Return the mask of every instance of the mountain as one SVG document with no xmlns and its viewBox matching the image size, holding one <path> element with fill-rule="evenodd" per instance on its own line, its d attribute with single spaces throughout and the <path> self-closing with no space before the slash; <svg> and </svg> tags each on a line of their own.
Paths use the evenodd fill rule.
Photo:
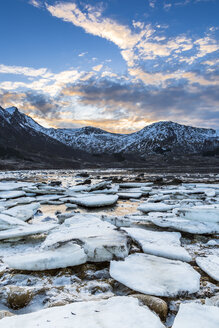
<svg viewBox="0 0 219 328">
<path fill-rule="evenodd" d="M 51 137 L 46 133 L 46 129 L 42 127 L 31 118 L 21 112 L 15 107 L 4 109 L 0 106 L 0 157 L 2 158 L 13 157 L 32 162 L 46 163 L 52 167 L 54 163 L 58 164 L 59 163 L 61 167 L 65 167 L 64 161 L 70 162 L 69 165 L 78 167 L 83 159 L 88 158 L 89 160 L 89 155 L 82 151 L 74 149 L 74 147 L 70 147 Z"/>
<path fill-rule="evenodd" d="M 137 162 L 143 162 L 151 157 L 162 156 L 168 156 L 172 158 L 176 156 L 197 155 L 218 155 L 219 145 L 219 140 L 218 133 L 212 129 L 197 128 L 178 124 L 170 121 L 165 121 L 152 124 L 135 133 L 129 134 L 119 134 L 107 132 L 98 128 L 90 127 L 85 127 L 77 129 L 61 129 L 45 128 L 37 123 L 30 117 L 22 113 L 15 107 L 4 109 L 0 106 L 0 156 L 19 157 L 34 161 L 38 160 L 56 165 L 58 163 L 63 167 L 83 167 L 93 163 L 110 163 L 114 166 L 116 166 L 115 162 L 126 162 L 126 165 Z"/>
</svg>

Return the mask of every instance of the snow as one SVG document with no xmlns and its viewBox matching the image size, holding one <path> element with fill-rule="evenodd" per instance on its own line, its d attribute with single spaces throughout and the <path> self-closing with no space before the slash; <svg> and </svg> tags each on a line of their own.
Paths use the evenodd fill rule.
<svg viewBox="0 0 219 328">
<path fill-rule="evenodd" d="M 1 230 L 10 229 L 18 226 L 27 226 L 27 223 L 24 222 L 19 219 L 3 214 L 0 214 L 0 232 Z"/>
<path fill-rule="evenodd" d="M 99 207 L 108 206 L 112 205 L 116 203 L 118 199 L 118 196 L 116 195 L 109 195 L 99 194 L 97 195 L 90 195 L 82 197 L 79 197 L 74 199 L 74 203 L 75 203 L 78 205 L 86 207 Z"/>
<path fill-rule="evenodd" d="M 1 320 L 1 328 L 13 328 L 17 327 L 28 328 L 62 328 L 60 327 L 67 328 L 112 328 L 112 327 L 119 328 L 132 328 L 138 326 L 138 328 L 164 328 L 164 326 L 155 314 L 145 306 L 140 306 L 137 299 L 130 297 L 125 297 L 119 296 L 117 297 L 113 297 L 106 300 L 82 302 L 75 302 L 71 304 L 59 307 L 55 307 L 28 314 L 16 316 L 8 317 Z"/>
<path fill-rule="evenodd" d="M 218 328 L 219 324 L 219 308 L 215 306 L 211 306 L 203 305 L 195 303 L 191 302 L 193 303 L 181 304 L 179 310 L 179 311 L 175 319 L 174 324 L 172 328 Z"/>
<path fill-rule="evenodd" d="M 11 115 L 15 114 L 14 113 L 17 109 L 17 108 L 13 106 L 5 109 L 10 115 Z"/>
<path fill-rule="evenodd" d="M 193 221 L 188 220 L 177 217 L 155 218 L 151 217 L 150 220 L 154 224 L 160 227 L 165 228 L 171 228 L 180 231 L 187 232 L 193 234 L 210 234 L 219 233 L 219 224 L 217 223 Z"/>
<path fill-rule="evenodd" d="M 82 215 L 78 214 L 71 218 L 66 220 L 63 224 L 49 234 L 44 242 L 43 241 L 42 248 L 44 249 L 53 248 L 57 247 L 60 243 L 71 241 L 79 242 L 84 249 L 89 261 L 98 262 L 109 261 L 114 258 L 123 258 L 128 256 L 129 247 L 127 239 L 124 233 L 117 231 L 114 226 L 108 223 L 101 220 L 93 215 Z"/>
<path fill-rule="evenodd" d="M 22 205 L 16 206 L 2 212 L 4 214 L 15 217 L 21 220 L 26 221 L 30 219 L 37 211 L 39 209 L 40 205 L 39 203 L 32 203 L 34 204 Z"/>
<path fill-rule="evenodd" d="M 201 206 L 195 206 L 191 208 L 182 208 L 178 210 L 179 216 L 185 219 L 198 221 L 205 222 L 219 222 L 219 206 L 210 206 L 205 205 Z"/>
<path fill-rule="evenodd" d="M 57 226 L 53 224 L 47 224 L 43 223 L 45 224 L 34 224 L 28 225 L 23 227 L 23 226 L 15 228 L 2 231 L 0 231 L 0 240 L 4 240 L 8 239 L 19 238 L 31 235 L 42 233 L 46 232 L 55 228 Z"/>
<path fill-rule="evenodd" d="M 217 255 L 209 255 L 205 257 L 197 257 L 196 260 L 197 265 L 213 279 L 219 282 L 219 251 Z"/>
<path fill-rule="evenodd" d="M 18 254 L 7 258 L 3 260 L 8 266 L 14 269 L 20 270 L 35 271 L 41 271 L 59 268 L 65 268 L 69 266 L 76 266 L 85 263 L 87 259 L 86 255 L 82 248 L 78 245 L 69 243 L 56 249 L 48 250 L 42 250 L 37 252 L 33 252 L 22 254 Z"/>
<path fill-rule="evenodd" d="M 197 272 L 187 263 L 179 261 L 171 260 L 147 254 L 137 253 L 130 255 L 123 261 L 111 261 L 110 268 L 110 275 L 116 280 L 128 287 L 134 290 L 142 293 L 156 296 L 171 297 L 175 297 L 182 294 L 187 293 L 191 294 L 196 292 L 199 290 L 200 274 Z"/>
<path fill-rule="evenodd" d="M 11 199 L 20 197 L 25 195 L 25 192 L 23 191 L 17 191 L 11 190 L 9 191 L 1 191 L 0 194 L 0 198 L 5 199 Z"/>
<path fill-rule="evenodd" d="M 168 205 L 163 203 L 143 203 L 138 207 L 138 211 L 139 210 L 145 213 L 152 212 L 166 212 L 171 210 L 176 207 L 172 205 Z"/>
<path fill-rule="evenodd" d="M 141 246 L 143 251 L 148 254 L 154 255 L 170 259 L 186 261 L 187 262 L 191 261 L 191 257 L 187 251 L 182 247 L 181 248 L 180 242 L 181 234 L 176 232 L 164 232 L 154 231 L 137 228 L 122 228 L 127 232 L 129 236 L 137 242 Z"/>
</svg>

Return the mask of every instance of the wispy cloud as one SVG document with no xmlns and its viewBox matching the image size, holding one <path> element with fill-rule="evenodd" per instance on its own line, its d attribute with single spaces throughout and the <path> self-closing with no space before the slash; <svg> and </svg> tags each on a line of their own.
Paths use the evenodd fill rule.
<svg viewBox="0 0 219 328">
<path fill-rule="evenodd" d="M 84 52 L 82 53 L 81 53 L 77 56 L 81 57 L 85 56 L 87 53 L 88 52 Z"/>
<path fill-rule="evenodd" d="M 102 69 L 103 65 L 101 64 L 99 65 L 97 65 L 93 67 L 93 70 L 97 72 L 98 72 Z"/>
<path fill-rule="evenodd" d="M 38 8 L 42 7 L 42 2 L 38 0 L 29 0 L 29 4 L 33 5 L 34 7 Z"/>
<path fill-rule="evenodd" d="M 34 69 L 36 68 L 18 66 L 9 66 L 1 64 L 0 65 L 0 73 L 11 74 L 22 75 L 34 77 L 40 76 L 44 75 L 47 71 L 47 69 L 46 68 Z"/>
</svg>

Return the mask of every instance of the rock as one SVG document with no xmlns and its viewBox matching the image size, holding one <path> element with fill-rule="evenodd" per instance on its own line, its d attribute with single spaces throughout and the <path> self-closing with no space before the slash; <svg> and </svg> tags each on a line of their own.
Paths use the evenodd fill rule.
<svg viewBox="0 0 219 328">
<path fill-rule="evenodd" d="M 168 311 L 168 307 L 167 303 L 163 300 L 157 297 L 149 295 L 139 294 L 132 294 L 131 297 L 135 297 L 143 304 L 147 306 L 154 312 L 159 316 L 162 321 L 166 321 Z"/>
<path fill-rule="evenodd" d="M 14 310 L 17 310 L 27 306 L 32 299 L 33 298 L 33 294 L 30 289 L 29 289 L 22 287 L 14 286 L 10 286 L 8 291 L 7 300 L 8 306 Z"/>
<path fill-rule="evenodd" d="M 4 310 L 0 310 L 0 320 L 6 317 L 10 317 L 15 315 L 14 314 L 8 311 Z"/>
<path fill-rule="evenodd" d="M 111 277 L 130 288 L 141 293 L 157 296 L 171 297 L 175 297 L 179 295 L 195 293 L 199 290 L 200 280 L 200 274 L 193 269 L 188 263 L 172 260 L 150 255 L 138 253 L 130 255 L 123 261 L 111 261 L 110 266 L 110 273 Z"/>
</svg>

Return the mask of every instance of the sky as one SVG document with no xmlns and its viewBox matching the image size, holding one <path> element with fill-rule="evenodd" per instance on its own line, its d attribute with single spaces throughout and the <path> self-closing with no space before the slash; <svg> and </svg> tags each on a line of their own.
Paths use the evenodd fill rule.
<svg viewBox="0 0 219 328">
<path fill-rule="evenodd" d="M 129 133 L 139 130 L 149 124 L 159 121 L 171 121 L 199 127 L 219 128 L 219 28 L 218 24 L 219 0 L 63 0 L 59 1 L 47 0 L 0 0 L 0 24 L 1 38 L 0 61 L 0 104 L 3 108 L 15 106 L 45 127 L 66 128 L 76 128 L 90 125 L 114 132 Z"/>
</svg>

